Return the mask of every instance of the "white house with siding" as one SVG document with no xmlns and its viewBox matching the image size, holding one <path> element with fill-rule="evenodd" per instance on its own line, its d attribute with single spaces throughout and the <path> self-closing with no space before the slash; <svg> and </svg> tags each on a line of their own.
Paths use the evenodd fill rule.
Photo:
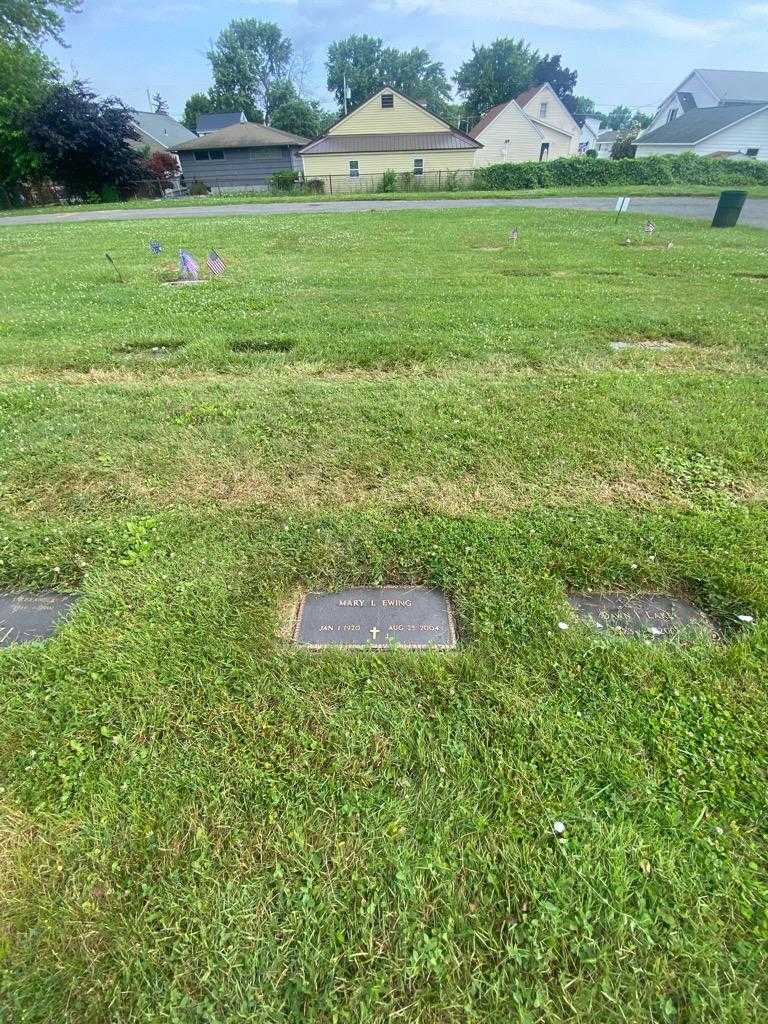
<svg viewBox="0 0 768 1024">
<path fill-rule="evenodd" d="M 768 159 L 768 72 L 707 69 L 698 68 L 690 72 L 677 88 L 667 96 L 659 107 L 650 126 L 638 136 L 636 155 L 670 154 L 691 151 L 703 155 Z"/>
<path fill-rule="evenodd" d="M 515 100 L 511 99 L 490 109 L 468 133 L 484 147 L 475 152 L 475 166 L 485 166 L 498 163 L 536 161 L 541 160 L 546 151 L 546 140 L 544 134 L 522 110 Z"/>
<path fill-rule="evenodd" d="M 768 161 L 768 102 L 760 103 L 737 104 L 690 110 L 653 130 L 648 130 L 636 141 L 636 157 L 694 152 L 700 155 L 728 158 L 751 158 Z"/>
<path fill-rule="evenodd" d="M 581 131 L 575 120 L 549 83 L 545 82 L 539 85 L 535 85 L 516 97 L 516 103 L 542 134 L 543 140 L 547 145 L 546 158 L 550 159 L 578 155 Z"/>
</svg>

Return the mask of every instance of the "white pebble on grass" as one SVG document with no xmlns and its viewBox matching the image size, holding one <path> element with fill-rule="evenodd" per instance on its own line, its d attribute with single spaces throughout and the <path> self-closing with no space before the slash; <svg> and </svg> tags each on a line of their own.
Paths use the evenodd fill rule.
<svg viewBox="0 0 768 1024">
<path fill-rule="evenodd" d="M 558 820 L 553 823 L 552 828 L 554 835 L 559 837 L 564 835 L 566 828 L 564 822 Z"/>
<path fill-rule="evenodd" d="M 568 623 L 566 622 L 560 621 L 562 622 L 558 622 L 558 628 L 564 631 L 569 629 L 570 628 Z"/>
<path fill-rule="evenodd" d="M 741 614 L 736 616 L 739 622 L 746 623 L 750 623 L 754 622 L 754 617 L 751 615 Z"/>
</svg>

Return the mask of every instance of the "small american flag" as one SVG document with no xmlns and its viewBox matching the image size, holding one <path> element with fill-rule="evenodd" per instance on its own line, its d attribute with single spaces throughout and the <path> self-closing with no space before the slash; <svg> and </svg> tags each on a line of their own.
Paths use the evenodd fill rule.
<svg viewBox="0 0 768 1024">
<path fill-rule="evenodd" d="M 509 240 L 514 244 L 516 244 L 518 240 L 518 230 L 515 226 L 511 231 L 509 235 Z"/>
<path fill-rule="evenodd" d="M 207 260 L 207 265 L 211 273 L 215 275 L 223 274 L 226 268 L 224 263 L 219 254 L 215 250 L 211 250 L 208 255 Z"/>
<path fill-rule="evenodd" d="M 179 256 L 180 260 L 180 271 L 182 278 L 189 279 L 197 279 L 199 274 L 199 266 L 191 254 L 185 250 L 180 250 Z"/>
<path fill-rule="evenodd" d="M 150 251 L 155 255 L 159 255 L 161 252 L 161 245 L 159 241 L 151 241 L 149 244 Z"/>
</svg>

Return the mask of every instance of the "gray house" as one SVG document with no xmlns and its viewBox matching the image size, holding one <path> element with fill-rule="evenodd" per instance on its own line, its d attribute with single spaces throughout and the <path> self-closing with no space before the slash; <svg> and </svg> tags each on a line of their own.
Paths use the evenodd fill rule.
<svg viewBox="0 0 768 1024">
<path fill-rule="evenodd" d="M 245 121 L 177 145 L 174 149 L 181 161 L 183 173 L 187 186 L 198 180 L 211 188 L 225 190 L 248 188 L 266 189 L 271 174 L 281 170 L 301 170 L 301 159 L 297 152 L 310 141 L 294 134 Z"/>
</svg>

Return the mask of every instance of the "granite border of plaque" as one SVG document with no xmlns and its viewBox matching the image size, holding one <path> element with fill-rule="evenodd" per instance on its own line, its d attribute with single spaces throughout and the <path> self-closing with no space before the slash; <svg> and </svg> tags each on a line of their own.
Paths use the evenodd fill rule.
<svg viewBox="0 0 768 1024">
<path fill-rule="evenodd" d="M 80 594 L 59 592 L 51 590 L 9 589 L 0 591 L 0 648 L 47 640 L 55 633 L 58 627 L 69 617 L 80 598 Z"/>
<path fill-rule="evenodd" d="M 590 624 L 597 630 L 656 641 L 696 634 L 714 639 L 720 638 L 721 633 L 717 625 L 708 614 L 685 598 L 657 592 L 630 593 L 615 591 L 568 592 L 566 599 L 570 609 L 580 621 Z"/>
<path fill-rule="evenodd" d="M 333 649 L 370 651 L 408 650 L 415 651 L 444 651 L 456 649 L 457 643 L 455 623 L 449 597 L 443 590 L 423 585 L 384 585 L 380 586 L 357 586 L 334 591 L 312 591 L 304 593 L 300 598 L 290 630 L 290 640 L 295 646 L 312 651 Z"/>
</svg>

